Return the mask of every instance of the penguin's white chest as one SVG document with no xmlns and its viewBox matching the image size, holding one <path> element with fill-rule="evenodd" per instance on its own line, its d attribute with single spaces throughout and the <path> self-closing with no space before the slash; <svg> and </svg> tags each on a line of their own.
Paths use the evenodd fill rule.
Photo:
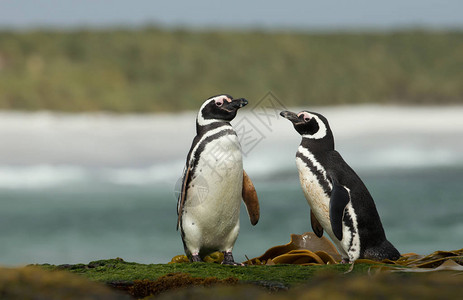
<svg viewBox="0 0 463 300">
<path fill-rule="evenodd" d="M 203 194 L 203 200 L 207 202 L 209 208 L 216 206 L 225 207 L 229 201 L 224 201 L 227 199 L 234 200 L 239 203 L 241 199 L 243 168 L 241 149 L 236 135 L 228 135 L 210 142 L 206 145 L 195 168 L 193 177 L 191 181 L 189 192 L 196 187 L 195 183 L 202 184 L 204 189 Z"/>
<path fill-rule="evenodd" d="M 300 181 L 305 197 L 317 219 L 330 236 L 332 236 L 331 229 L 330 219 L 329 214 L 329 208 L 330 198 L 325 192 L 317 177 L 307 166 L 300 158 L 296 158 L 296 162 L 299 173 L 299 177 Z"/>
<path fill-rule="evenodd" d="M 239 228 L 239 217 L 242 195 L 243 167 L 241 150 L 238 138 L 234 135 L 228 135 L 212 141 L 205 145 L 193 173 L 188 189 L 187 198 L 185 203 L 183 219 L 183 227 L 185 232 L 190 232 L 190 235 L 197 235 L 197 242 L 205 246 L 215 247 L 217 242 L 227 240 L 229 233 Z M 231 237 L 233 244 L 238 232 L 236 232 L 236 236 Z"/>
<path fill-rule="evenodd" d="M 297 151 L 303 155 L 310 165 L 310 168 L 307 164 L 301 157 L 296 157 L 296 162 L 299 173 L 300 182 L 305 196 L 310 206 L 312 211 L 320 224 L 321 225 L 337 247 L 343 258 L 349 257 L 350 260 L 353 261 L 358 258 L 360 249 L 360 242 L 357 230 L 357 218 L 351 203 L 346 206 L 346 210 L 351 218 L 353 225 L 353 229 L 343 224 L 342 228 L 343 232 L 343 238 L 340 242 L 334 234 L 331 225 L 329 209 L 330 207 L 330 197 L 325 191 L 320 181 L 324 181 L 325 185 L 327 184 L 330 190 L 332 189 L 332 184 L 327 178 L 326 170 L 320 165 L 313 155 L 301 146 Z"/>
<path fill-rule="evenodd" d="M 345 246 L 342 242 L 337 239 L 332 230 L 329 213 L 330 201 L 330 197 L 325 192 L 317 177 L 317 174 L 313 173 L 302 160 L 301 158 L 297 157 L 296 162 L 299 172 L 300 183 L 306 199 L 309 204 L 312 211 L 320 224 L 333 241 L 343 258 L 348 256 Z"/>
</svg>

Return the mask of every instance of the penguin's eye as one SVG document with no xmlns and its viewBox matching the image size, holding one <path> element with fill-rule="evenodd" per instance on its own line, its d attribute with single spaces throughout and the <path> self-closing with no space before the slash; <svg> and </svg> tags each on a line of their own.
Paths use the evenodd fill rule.
<svg viewBox="0 0 463 300">
<path fill-rule="evenodd" d="M 311 116 L 307 113 L 303 112 L 304 113 L 301 113 L 298 115 L 300 119 L 301 117 L 305 122 L 309 122 L 311 120 Z"/>
<path fill-rule="evenodd" d="M 221 107 L 223 105 L 223 101 L 221 100 L 219 100 L 215 102 L 216 106 Z"/>
</svg>

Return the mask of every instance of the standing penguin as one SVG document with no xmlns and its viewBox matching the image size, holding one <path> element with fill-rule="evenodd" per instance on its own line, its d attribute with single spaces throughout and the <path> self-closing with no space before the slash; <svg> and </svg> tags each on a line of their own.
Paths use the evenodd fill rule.
<svg viewBox="0 0 463 300">
<path fill-rule="evenodd" d="M 233 247 L 239 232 L 239 220 L 241 200 L 245 202 L 252 226 L 258 223 L 259 215 L 259 205 L 256 192 L 251 181 L 243 169 L 241 147 L 235 131 L 229 122 L 235 118 L 238 109 L 248 104 L 247 99 L 234 99 L 229 95 L 221 95 L 209 98 L 202 105 L 196 118 L 196 129 L 197 133 L 188 154 L 182 180 L 182 188 L 178 200 L 177 210 L 178 216 L 177 229 L 181 228 L 181 235 L 185 251 L 191 262 L 201 261 L 205 256 L 216 251 L 222 251 L 224 255 L 223 264 L 236 265 L 232 253 Z"/>
<path fill-rule="evenodd" d="M 376 260 L 390 259 L 395 260 L 399 258 L 400 254 L 394 246 L 387 240 L 373 199 L 363 182 L 350 166 L 346 163 L 338 152 L 334 148 L 334 138 L 327 119 L 318 113 L 303 111 L 297 114 L 289 111 L 284 111 L 279 114 L 292 122 L 295 129 L 303 138 L 296 154 L 296 161 L 302 189 L 311 209 L 311 223 L 313 230 L 318 237 L 323 236 L 323 229 L 327 232 L 337 247 L 343 258 L 343 262 L 353 262 L 360 258 L 366 258 Z"/>
</svg>

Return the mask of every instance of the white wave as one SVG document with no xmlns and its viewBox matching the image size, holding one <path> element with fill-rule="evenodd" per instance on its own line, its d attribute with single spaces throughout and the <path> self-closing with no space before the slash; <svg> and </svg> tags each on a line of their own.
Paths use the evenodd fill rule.
<svg viewBox="0 0 463 300">
<path fill-rule="evenodd" d="M 350 153 L 351 158 L 349 163 L 352 167 L 364 170 L 374 170 L 409 169 L 449 168 L 463 167 L 463 155 L 459 152 L 453 151 L 449 149 L 434 149 L 418 148 L 407 146 L 400 146 L 398 147 L 392 147 L 385 149 L 375 149 L 371 151 L 363 153 Z"/>
<path fill-rule="evenodd" d="M 162 184 L 163 185 L 170 184 L 173 186 L 176 181 L 181 177 L 183 168 L 183 162 L 177 160 L 142 168 L 103 168 L 97 169 L 89 167 L 65 165 L 43 165 L 21 166 L 0 166 L 0 189 L 45 189 L 82 184 L 90 186 L 92 185 L 107 184 L 131 186 L 156 185 Z"/>
<path fill-rule="evenodd" d="M 76 182 L 83 181 L 88 175 L 82 168 L 74 166 L 62 166 L 40 165 L 33 166 L 19 166 L 21 167 L 3 166 L 0 167 L 0 188 L 9 189 L 27 189 L 48 188 Z"/>
<path fill-rule="evenodd" d="M 94 168 L 81 166 L 71 165 L 0 166 L 0 189 L 45 189 L 82 184 L 90 186 L 104 184 L 127 186 L 151 186 L 160 185 L 173 187 L 181 177 L 184 164 L 184 160 L 174 160 L 155 164 L 145 167 Z M 450 168 L 463 167 L 463 155 L 459 152 L 446 149 L 430 149 L 407 147 L 372 149 L 360 153 L 353 150 L 348 150 L 341 152 L 345 159 L 354 170 L 362 170 L 382 172 L 397 169 L 426 169 L 439 167 Z M 263 154 L 256 153 L 245 158 L 244 168 L 253 180 L 265 180 L 273 178 L 297 177 L 297 172 L 294 160 L 294 155 L 281 154 L 274 152 Z"/>
<path fill-rule="evenodd" d="M 111 183 L 119 185 L 138 185 L 161 184 L 174 184 L 180 178 L 181 178 L 184 165 L 184 162 L 176 160 L 168 163 L 162 163 L 145 168 L 129 168 L 107 169 L 103 172 L 106 180 Z"/>
<path fill-rule="evenodd" d="M 99 167 L 130 167 L 136 165 L 151 165 L 168 160 L 185 159 L 195 133 L 195 112 L 168 114 L 127 115 L 103 114 L 65 114 L 45 112 L 32 113 L 0 112 L 0 165 L 40 165 L 44 164 L 59 165 L 81 165 Z M 463 106 L 446 107 L 405 107 L 383 106 L 312 107 L 308 106 L 303 108 L 323 113 L 330 122 L 338 146 L 358 145 L 372 141 L 395 143 L 410 144 L 417 140 L 428 140 L 447 148 L 456 148 L 463 153 Z M 288 152 L 292 158 L 300 138 L 288 121 L 276 115 L 269 127 L 264 126 L 253 113 L 253 108 L 251 104 L 240 112 L 233 122 L 234 126 L 246 118 L 248 128 L 255 127 L 262 136 L 254 136 L 263 140 L 252 149 L 252 153 L 266 154 L 269 150 L 285 148 L 287 144 L 294 144 Z M 296 108 L 289 110 L 300 111 Z"/>
<path fill-rule="evenodd" d="M 95 182 L 122 185 L 174 184 L 180 178 L 188 151 L 195 133 L 195 113 L 134 115 L 90 114 L 58 114 L 45 112 L 31 113 L 0 112 L 0 188 L 48 188 L 70 184 Z M 405 168 L 463 167 L 463 106 L 449 107 L 389 107 L 379 106 L 309 107 L 303 108 L 323 113 L 330 122 L 335 138 L 338 151 L 354 169 L 381 170 Z M 232 123 L 235 125 L 246 118 L 248 129 L 256 128 L 254 139 L 259 143 L 248 145 L 243 143 L 245 154 L 243 158 L 245 171 L 254 179 L 280 178 L 297 174 L 295 163 L 295 153 L 301 138 L 286 119 L 275 117 L 270 127 L 265 127 L 252 112 L 253 106 L 243 109 Z"/>
</svg>

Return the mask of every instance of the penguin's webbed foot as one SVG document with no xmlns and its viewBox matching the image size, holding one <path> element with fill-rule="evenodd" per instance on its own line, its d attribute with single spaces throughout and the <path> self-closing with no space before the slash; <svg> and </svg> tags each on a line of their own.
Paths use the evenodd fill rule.
<svg viewBox="0 0 463 300">
<path fill-rule="evenodd" d="M 224 257 L 223 261 L 222 262 L 223 265 L 228 265 L 241 266 L 245 266 L 244 264 L 235 262 L 231 251 L 223 251 Z"/>
<path fill-rule="evenodd" d="M 202 260 L 200 256 L 198 255 L 200 254 L 195 253 L 197 254 L 192 254 L 192 256 L 190 260 L 192 261 L 190 262 L 202 262 Z"/>
</svg>

